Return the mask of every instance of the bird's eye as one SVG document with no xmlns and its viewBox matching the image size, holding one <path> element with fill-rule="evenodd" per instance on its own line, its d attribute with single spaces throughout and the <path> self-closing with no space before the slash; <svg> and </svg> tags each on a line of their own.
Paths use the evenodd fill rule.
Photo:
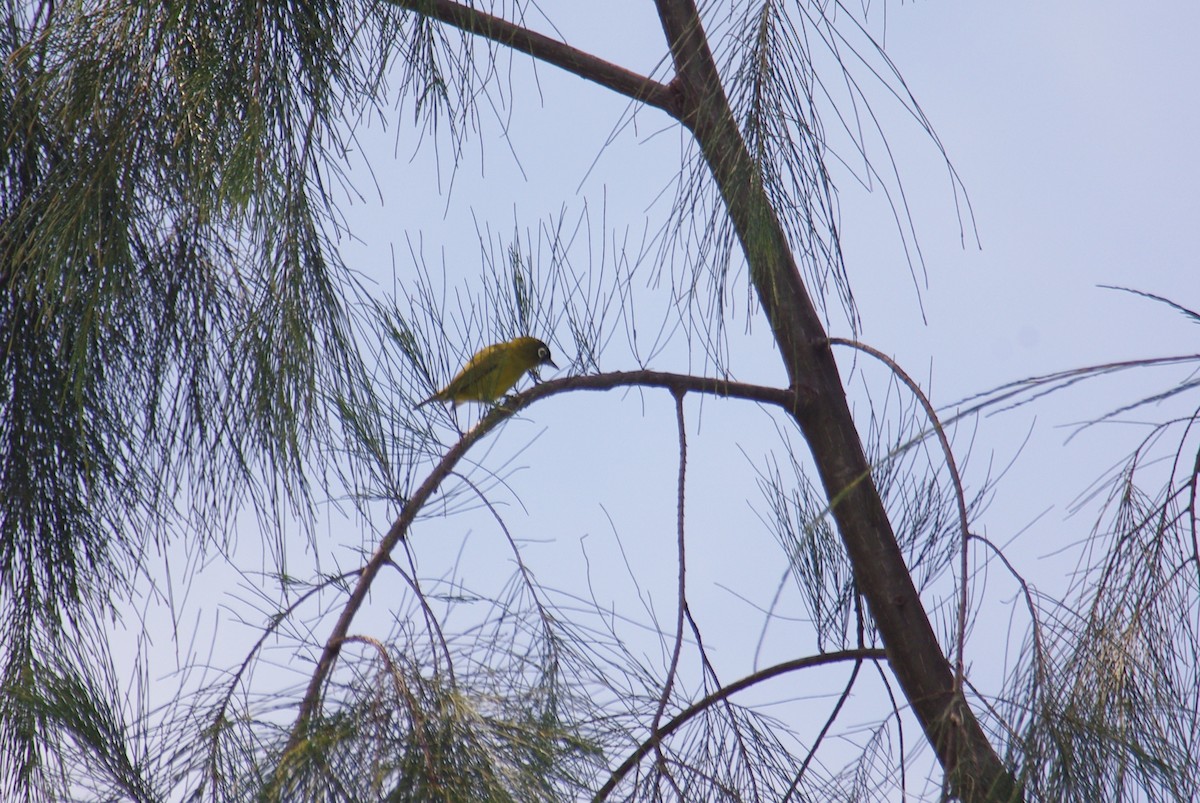
<svg viewBox="0 0 1200 803">
<path fill-rule="evenodd" d="M 538 356 L 540 360 L 547 360 L 550 356 L 549 349 L 543 346 L 539 348 L 538 352 Z"/>
</svg>

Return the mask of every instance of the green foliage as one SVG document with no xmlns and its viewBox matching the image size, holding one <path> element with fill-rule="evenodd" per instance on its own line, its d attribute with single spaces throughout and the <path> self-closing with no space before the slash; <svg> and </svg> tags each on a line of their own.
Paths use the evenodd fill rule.
<svg viewBox="0 0 1200 803">
<path fill-rule="evenodd" d="M 334 396 L 364 393 L 350 312 L 358 290 L 328 241 L 336 223 L 320 176 L 342 152 L 340 116 L 370 108 L 393 18 L 387 10 L 320 2 L 292 8 L 272 3 L 6 3 L 0 31 L 0 328 L 0 605 L 11 636 L 0 650 L 4 682 L 25 689 L 39 632 L 101 616 L 136 579 L 147 549 L 164 536 L 189 531 L 201 545 L 221 545 L 231 517 L 250 500 L 266 521 L 308 503 L 312 452 L 328 449 Z M 2 758 L 0 776 L 11 781 L 16 765 Z M 32 735 L 16 727 L 0 736 L 19 740 Z M 170 514 L 177 503 L 192 515 Z"/>
<path fill-rule="evenodd" d="M 776 799 L 797 790 L 818 799 L 862 799 L 907 784 L 903 730 L 894 751 L 886 713 L 845 769 L 825 769 L 813 756 L 853 690 L 874 632 L 857 602 L 853 568 L 827 517 L 829 502 L 789 442 L 786 468 L 764 471 L 765 523 L 781 543 L 780 570 L 796 580 L 818 644 L 863 648 L 841 698 L 817 740 L 727 699 L 688 605 L 683 581 L 684 499 L 680 480 L 678 630 L 658 625 L 650 594 L 634 588 L 663 655 L 674 652 L 669 681 L 621 638 L 617 615 L 576 589 L 554 595 L 538 584 L 490 497 L 516 468 L 475 464 L 442 490 L 420 520 L 487 508 L 511 547 L 517 569 L 500 594 L 472 593 L 458 575 L 430 581 L 386 558 L 403 582 L 385 640 L 352 635 L 335 643 L 339 662 L 316 685 L 316 715 L 295 723 L 296 688 L 261 688 L 254 672 L 280 643 L 288 656 L 271 670 L 303 666 L 359 568 L 302 582 L 287 575 L 283 552 L 246 586 L 267 598 L 255 643 L 241 666 L 180 683 L 191 690 L 152 712 L 127 706 L 133 681 L 115 682 L 106 634 L 154 552 L 182 534 L 197 554 L 225 548 L 235 515 L 252 508 L 264 530 L 285 520 L 312 526 L 315 505 L 349 489 L 354 504 L 407 508 L 418 477 L 445 452 L 437 423 L 401 403 L 424 396 L 472 349 L 498 334 L 548 336 L 566 323 L 581 370 L 591 369 L 618 327 L 636 341 L 633 271 L 622 256 L 572 271 L 567 253 L 587 222 L 546 224 L 534 243 L 485 244 L 483 287 L 461 295 L 456 319 L 426 269 L 408 288 L 411 312 L 366 296 L 337 252 L 344 229 L 335 205 L 357 124 L 377 114 L 392 75 L 427 133 L 447 124 L 455 157 L 472 126 L 480 88 L 502 74 L 425 4 L 187 0 L 5 3 L 0 28 L 0 693 L 0 791 L 13 800 L 116 799 L 509 801 L 578 799 L 601 785 L 616 755 L 654 755 L 614 782 L 626 794 L 648 799 Z M 1049 800 L 1188 799 L 1197 795 L 1195 471 L 1172 474 L 1163 498 L 1141 495 L 1129 471 L 1103 552 L 1068 610 L 1044 620 L 1027 586 L 1035 642 L 1007 709 L 993 709 L 993 735 L 1003 732 L 1028 790 Z M 868 82 L 930 130 L 891 64 L 866 32 L 808 4 L 737 0 L 724 16 L 705 4 L 732 114 L 747 154 L 739 178 L 764 199 L 744 214 L 743 255 L 763 256 L 776 218 L 819 307 L 835 296 L 852 329 L 859 319 L 842 256 L 831 159 L 889 194 L 914 276 L 921 263 L 895 166 L 874 161 Z M 985 494 L 957 500 L 921 440 L 929 425 L 908 408 L 869 413 L 867 453 L 902 555 L 920 590 L 948 612 L 969 579 L 946 580 L 976 541 L 953 513 L 979 514 Z M 694 149 L 678 181 L 672 219 L 639 256 L 675 272 L 671 303 L 718 371 L 728 376 L 726 329 L 738 256 L 729 205 L 711 175 L 729 167 Z M 702 695 L 716 699 L 659 741 L 658 725 Z M 664 322 L 647 354 L 664 348 L 673 328 Z M 962 609 L 942 617 L 954 625 L 970 617 L 964 590 Z M 1079 378 L 1057 375 L 1048 387 L 1061 390 Z M 312 621 L 298 613 L 311 600 L 321 604 Z"/>
<path fill-rule="evenodd" d="M 356 380 L 357 362 L 347 304 L 357 291 L 326 239 L 333 218 L 319 176 L 340 148 L 338 115 L 371 102 L 382 55 L 363 46 L 388 34 L 389 14 L 336 4 L 307 4 L 296 14 L 274 4 L 187 3 L 5 6 L 0 229 L 0 565 L 6 579 L 0 597 L 49 617 L 121 590 L 111 579 L 113 562 L 136 556 L 162 522 L 160 505 L 186 483 L 208 515 L 230 514 L 244 495 L 275 473 L 293 503 L 305 499 L 304 457 L 327 425 L 324 393 Z"/>
<path fill-rule="evenodd" d="M 1028 786 L 1047 799 L 1071 801 L 1138 799 L 1165 801 L 1193 799 L 1200 791 L 1195 773 L 1196 755 L 1186 747 L 1195 739 L 1197 668 L 1195 543 L 1181 513 L 1178 493 L 1156 499 L 1140 491 L 1134 480 L 1139 461 L 1135 457 L 1112 487 L 1110 531 L 1096 534 L 1099 563 L 1085 574 L 1092 581 L 1077 588 L 1078 607 L 1051 607 L 1040 629 L 1050 666 L 1031 664 L 1014 685 L 1019 691 L 1012 718 L 1017 727 L 1013 746 L 1028 775 Z"/>
</svg>

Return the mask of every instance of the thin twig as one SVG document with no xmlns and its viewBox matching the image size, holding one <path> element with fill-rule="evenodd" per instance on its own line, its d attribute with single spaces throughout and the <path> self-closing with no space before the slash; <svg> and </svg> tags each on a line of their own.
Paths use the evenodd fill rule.
<svg viewBox="0 0 1200 803">
<path fill-rule="evenodd" d="M 1032 592 L 1026 580 L 1016 569 L 1001 549 L 986 537 L 973 533 L 970 538 L 978 541 L 991 549 L 998 558 L 1004 565 L 1010 574 L 1019 584 L 1031 617 L 1031 629 L 1037 669 L 1038 688 L 1045 687 L 1047 662 L 1041 638 L 1041 629 L 1037 609 Z"/>
<path fill-rule="evenodd" d="M 857 680 L 863 661 L 860 659 L 855 662 L 849 678 L 838 700 L 808 752 L 800 768 L 794 777 L 792 783 L 783 799 L 783 803 L 790 801 L 797 790 L 803 778 L 817 751 L 838 717 L 848 698 Z"/>
<path fill-rule="evenodd" d="M 968 574 L 969 570 L 969 556 L 968 547 L 970 532 L 965 493 L 951 446 L 936 411 L 918 384 L 891 358 L 874 348 L 860 342 L 841 338 L 830 338 L 832 344 L 843 345 L 859 350 L 874 357 L 884 363 L 913 393 L 920 403 L 937 434 L 955 490 L 961 532 L 960 561 L 960 590 L 958 615 L 954 689 L 958 695 L 962 693 L 965 665 L 964 657 L 967 615 L 969 600 Z"/>
<path fill-rule="evenodd" d="M 695 640 L 697 650 L 704 668 L 717 688 L 721 688 L 721 682 L 716 670 L 707 653 L 699 626 L 692 613 L 689 606 L 685 606 L 684 611 Z M 731 703 L 727 699 L 723 701 L 733 734 L 743 761 L 747 767 L 751 767 L 755 764 L 751 759 L 743 731 Z M 761 799 L 758 789 L 758 782 L 755 774 L 751 772 L 748 776 L 748 780 L 751 786 L 752 799 Z"/>
<path fill-rule="evenodd" d="M 655 714 L 652 722 L 651 735 L 660 734 L 660 725 L 674 685 L 682 650 L 684 621 L 687 604 L 686 589 L 685 514 L 685 493 L 687 446 L 685 421 L 683 405 L 684 391 L 673 390 L 679 440 L 679 463 L 677 493 L 677 540 L 678 562 L 677 613 L 674 643 L 671 660 Z M 661 738 L 654 742 L 661 773 L 668 775 L 665 757 L 661 752 Z"/>
<path fill-rule="evenodd" d="M 437 642 L 447 663 L 447 671 L 450 687 L 457 687 L 457 679 L 451 652 L 443 630 L 417 578 L 416 569 L 411 550 L 408 550 L 409 563 L 412 570 L 411 574 L 393 560 L 389 559 L 386 565 L 391 565 L 409 586 L 421 608 L 431 640 Z"/>
<path fill-rule="evenodd" d="M 284 610 L 273 616 L 227 684 L 228 692 L 224 695 L 212 718 L 213 737 L 209 753 L 212 767 L 217 768 L 217 754 L 221 726 L 227 721 L 226 716 L 229 704 L 236 687 L 258 653 L 280 625 L 302 604 L 314 595 L 334 584 L 360 573 L 362 570 L 353 570 L 327 579 L 306 591 Z"/>
</svg>

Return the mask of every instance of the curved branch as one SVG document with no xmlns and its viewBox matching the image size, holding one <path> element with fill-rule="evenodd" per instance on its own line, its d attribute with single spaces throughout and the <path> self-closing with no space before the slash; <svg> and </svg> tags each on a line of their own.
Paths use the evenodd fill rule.
<svg viewBox="0 0 1200 803">
<path fill-rule="evenodd" d="M 831 344 L 842 345 L 856 349 L 876 358 L 887 366 L 890 371 L 906 385 L 918 400 L 937 434 L 955 490 L 959 520 L 962 536 L 960 555 L 960 570 L 961 584 L 958 615 L 957 646 L 955 669 L 955 689 L 961 693 L 965 671 L 964 657 L 968 600 L 968 541 L 970 536 L 968 515 L 964 489 L 951 446 L 935 409 L 919 385 L 891 358 L 874 348 L 857 341 L 835 337 L 830 339 Z"/>
<path fill-rule="evenodd" d="M 405 500 L 400 514 L 389 529 L 364 567 L 326 643 L 300 705 L 296 723 L 293 728 L 286 751 L 293 749 L 304 737 L 319 703 L 322 688 L 331 671 L 354 618 L 364 602 L 371 585 L 381 568 L 392 561 L 391 553 L 404 537 L 420 510 L 473 444 L 479 440 L 512 412 L 504 407 L 496 407 L 451 447 L 409 499 Z"/>
<path fill-rule="evenodd" d="M 848 661 L 860 662 L 867 659 L 881 661 L 888 659 L 884 649 L 853 649 L 805 657 L 781 663 L 753 673 L 710 694 L 680 712 L 665 725 L 651 734 L 613 773 L 593 798 L 593 803 L 605 800 L 628 773 L 652 750 L 665 738 L 685 724 L 696 715 L 736 693 L 762 682 L 787 673 L 812 667 Z"/>
<path fill-rule="evenodd" d="M 543 397 L 574 389 L 603 390 L 636 385 L 667 388 L 681 394 L 689 391 L 774 404 L 793 414 L 802 407 L 806 394 L 800 391 L 767 387 L 711 378 L 651 371 L 631 371 L 587 376 L 571 377 L 544 382 L 497 405 L 455 443 L 403 505 L 402 510 L 362 569 L 358 580 L 328 638 L 300 704 L 287 749 L 292 749 L 303 739 L 319 704 L 322 689 L 334 666 L 341 646 L 379 571 L 391 561 L 391 553 L 402 540 L 419 512 L 471 447 L 506 418 Z"/>
<path fill-rule="evenodd" d="M 662 110 L 677 119 L 680 115 L 678 97 L 669 86 L 501 18 L 451 0 L 387 0 L 391 4 L 437 20 L 468 33 L 480 36 L 558 67 L 639 102 Z"/>
<path fill-rule="evenodd" d="M 432 749 L 430 745 L 426 725 L 426 719 L 416 698 L 393 661 L 384 644 L 377 639 L 366 636 L 356 635 L 347 637 L 344 641 L 361 643 L 371 647 L 377 652 L 392 683 L 397 698 L 403 700 L 412 721 L 411 731 L 415 736 L 422 753 L 426 771 L 430 777 L 436 777 L 436 767 Z"/>
<path fill-rule="evenodd" d="M 409 587 L 421 609 L 434 652 L 439 646 L 446 662 L 446 669 L 451 688 L 457 688 L 457 678 L 452 654 L 443 630 L 417 578 L 417 573 L 411 550 L 406 552 L 412 571 L 411 575 L 393 559 L 389 558 L 384 564 L 392 566 Z M 438 672 L 435 663 L 434 672 Z"/>
<path fill-rule="evenodd" d="M 1033 594 L 1026 579 L 1020 574 L 1009 560 L 1001 548 L 985 537 L 973 533 L 970 538 L 983 544 L 992 551 L 1003 564 L 1010 575 L 1019 585 L 1031 618 L 1031 629 L 1037 680 L 1037 690 L 1039 694 L 1047 685 L 1048 660 L 1046 656 L 1041 637 L 1041 626 Z"/>
</svg>

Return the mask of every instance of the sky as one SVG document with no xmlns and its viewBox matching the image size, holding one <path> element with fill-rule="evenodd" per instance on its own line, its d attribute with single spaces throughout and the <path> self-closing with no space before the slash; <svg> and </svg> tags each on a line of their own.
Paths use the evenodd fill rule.
<svg viewBox="0 0 1200 803">
<path fill-rule="evenodd" d="M 1031 375 L 1116 360 L 1195 352 L 1196 325 L 1156 303 L 1098 285 L 1133 287 L 1200 309 L 1195 256 L 1200 179 L 1200 51 L 1195 46 L 1200 4 L 1170 1 L 1143 8 L 1112 2 L 922 2 L 871 4 L 871 28 L 924 112 L 966 190 L 955 192 L 943 157 L 900 106 L 879 91 L 879 120 L 899 169 L 916 239 L 901 237 L 880 184 L 867 188 L 848 171 L 835 177 L 846 263 L 861 314 L 861 339 L 897 359 L 944 411 L 963 398 Z M 356 194 L 338 198 L 354 237 L 343 242 L 345 259 L 380 295 L 403 297 L 413 286 L 415 252 L 435 274 L 445 269 L 449 296 L 477 289 L 486 255 L 559 215 L 582 232 L 568 253 L 575 269 L 603 277 L 664 222 L 684 140 L 660 113 L 645 109 L 632 116 L 629 101 L 557 70 L 520 59 L 500 63 L 500 94 L 485 100 L 456 168 L 444 143 L 417 142 L 410 106 L 392 107 L 357 128 Z M 564 394 L 537 404 L 490 436 L 470 477 L 500 472 L 505 480 L 491 495 L 528 565 L 561 600 L 582 595 L 640 622 L 674 623 L 678 449 L 673 401 L 667 392 Z M 754 407 L 688 397 L 688 596 L 726 683 L 764 664 L 817 651 L 794 583 L 778 598 L 784 615 L 763 633 L 763 616 L 784 580 L 777 543 L 764 523 L 759 471 L 787 454 L 776 417 Z M 1095 515 L 1072 513 L 1072 502 L 1146 433 L 1134 422 L 1090 428 L 1068 441 L 1072 426 L 1181 379 L 1166 373 L 1125 375 L 971 423 L 954 434 L 972 488 L 1006 470 L 975 526 L 996 543 L 1009 544 L 1012 562 L 1049 593 L 1063 593 Z M 624 66 L 663 78 L 665 49 L 650 3 L 615 0 L 606 4 L 542 3 L 557 28 L 531 16 L 529 25 Z M 412 547 L 423 576 L 456 577 L 479 591 L 497 590 L 512 571 L 512 551 L 486 509 L 417 525 Z M 1025 635 L 1012 584 L 992 569 L 974 595 L 983 623 L 968 646 L 968 658 L 993 685 Z M 779 385 L 784 377 L 763 319 L 740 304 L 730 325 L 730 372 L 745 381 Z M 667 279 L 680 267 L 642 262 L 636 275 L 638 352 L 644 355 L 670 321 Z M 765 694 L 822 721 L 840 675 L 800 692 L 786 682 Z M 329 525 L 320 564 L 348 567 L 366 537 L 356 526 Z M 857 413 L 867 415 L 866 386 L 879 401 L 887 378 L 876 368 L 847 357 L 843 362 Z M 712 370 L 679 330 L 648 366 L 671 371 Z M 398 578 L 382 577 L 358 632 L 388 625 L 388 594 L 402 592 Z M 626 321 L 599 360 L 605 371 L 636 368 Z M 556 331 L 531 332 L 553 343 L 560 367 L 572 362 L 571 339 L 560 316 Z M 940 633 L 947 627 L 945 586 L 928 599 Z M 848 722 L 869 722 L 876 702 L 866 693 Z M 445 343 L 449 365 L 484 342 Z M 626 631 L 662 666 L 661 644 Z M 231 616 L 218 627 L 249 639 Z M 835 310 L 832 333 L 852 334 Z M 911 270 L 905 244 L 924 257 Z M 1154 420 L 1166 411 L 1150 408 L 1137 417 Z M 886 158 L 877 139 L 871 158 Z"/>
</svg>

